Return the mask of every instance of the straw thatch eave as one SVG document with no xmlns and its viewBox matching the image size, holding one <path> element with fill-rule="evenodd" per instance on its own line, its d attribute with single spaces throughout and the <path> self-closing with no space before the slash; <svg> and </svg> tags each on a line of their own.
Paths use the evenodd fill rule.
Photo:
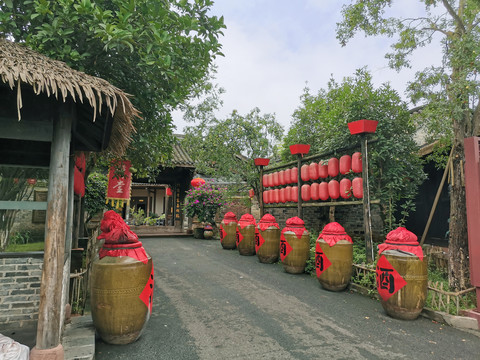
<svg viewBox="0 0 480 360">
<path fill-rule="evenodd" d="M 72 69 L 62 62 L 53 60 L 30 49 L 22 44 L 14 43 L 4 39 L 0 39 L 0 80 L 9 86 L 12 91 L 17 90 L 17 100 L 18 120 L 21 120 L 22 97 L 21 90 L 22 86 L 30 86 L 36 95 L 44 94 L 48 97 L 52 96 L 59 101 L 73 100 L 76 104 L 81 103 L 92 108 L 92 117 L 90 121 L 95 122 L 97 116 L 113 116 L 113 122 L 108 149 L 113 155 L 122 155 L 131 141 L 131 134 L 135 131 L 132 121 L 134 117 L 139 117 L 139 112 L 129 100 L 129 95 L 102 79 Z"/>
</svg>

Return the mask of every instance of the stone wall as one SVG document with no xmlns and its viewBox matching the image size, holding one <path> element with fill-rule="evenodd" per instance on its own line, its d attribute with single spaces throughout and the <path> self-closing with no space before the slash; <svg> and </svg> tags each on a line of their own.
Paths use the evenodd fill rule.
<svg viewBox="0 0 480 360">
<path fill-rule="evenodd" d="M 32 252 L 30 253 L 0 253 L 0 329 L 17 328 L 31 325 L 38 320 L 38 312 L 40 300 L 40 290 L 43 260 L 43 252 Z"/>
<path fill-rule="evenodd" d="M 353 237 L 364 237 L 363 213 L 363 209 L 362 205 L 350 205 L 348 206 L 339 206 L 335 207 L 335 221 L 341 224 L 349 235 Z M 303 218 L 306 228 L 319 234 L 323 228 L 329 221 L 329 213 L 330 209 L 328 206 L 324 207 L 303 207 Z M 383 227 L 383 222 L 380 215 L 380 207 L 377 205 L 372 205 L 371 209 L 372 217 L 372 231 L 374 242 L 384 242 Z M 265 208 L 265 213 L 271 213 L 276 219 L 281 228 L 285 227 L 286 220 L 297 215 L 297 207 L 283 207 L 273 208 Z"/>
</svg>

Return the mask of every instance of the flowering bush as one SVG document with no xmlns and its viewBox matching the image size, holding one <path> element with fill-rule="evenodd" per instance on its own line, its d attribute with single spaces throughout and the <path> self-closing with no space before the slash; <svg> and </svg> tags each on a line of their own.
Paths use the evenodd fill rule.
<svg viewBox="0 0 480 360">
<path fill-rule="evenodd" d="M 214 224 L 216 214 L 219 209 L 226 204 L 226 196 L 224 188 L 217 188 L 207 183 L 193 189 L 188 190 L 185 199 L 184 211 L 187 216 L 192 218 L 196 215 L 201 222 L 203 222 Z"/>
</svg>

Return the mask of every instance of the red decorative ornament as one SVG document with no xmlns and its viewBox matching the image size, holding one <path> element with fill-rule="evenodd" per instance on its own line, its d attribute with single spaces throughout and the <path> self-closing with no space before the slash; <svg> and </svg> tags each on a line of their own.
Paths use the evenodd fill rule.
<svg viewBox="0 0 480 360">
<path fill-rule="evenodd" d="M 319 178 L 321 178 L 323 179 L 328 177 L 328 166 L 324 161 L 320 161 L 318 164 L 318 172 Z"/>
<path fill-rule="evenodd" d="M 168 196 L 172 196 L 173 194 L 172 189 L 169 187 L 167 187 L 166 190 L 166 195 Z"/>
<path fill-rule="evenodd" d="M 29 178 L 28 180 L 27 178 L 27 183 L 31 185 L 35 185 L 37 181 L 35 178 Z"/>
<path fill-rule="evenodd" d="M 262 183 L 263 187 L 268 187 L 267 175 L 265 173 L 262 178 Z"/>
<path fill-rule="evenodd" d="M 375 133 L 378 123 L 379 122 L 375 120 L 371 120 L 361 119 L 363 120 L 359 120 L 348 123 L 348 127 L 351 134 L 351 135 L 360 134 L 371 133 Z"/>
<path fill-rule="evenodd" d="M 290 183 L 294 184 L 298 183 L 298 168 L 296 167 L 294 167 L 290 169 Z"/>
<path fill-rule="evenodd" d="M 336 180 L 331 180 L 328 184 L 328 192 L 331 199 L 338 199 L 340 195 L 340 189 L 339 182 Z"/>
<path fill-rule="evenodd" d="M 319 185 L 319 199 L 323 201 L 325 201 L 329 199 L 329 195 L 328 184 L 327 182 L 321 182 Z"/>
<path fill-rule="evenodd" d="M 301 168 L 301 177 L 302 181 L 308 181 L 310 180 L 309 171 L 309 165 L 304 164 Z"/>
<path fill-rule="evenodd" d="M 280 173 L 276 172 L 274 173 L 273 174 L 273 185 L 274 187 L 279 186 L 280 182 L 279 181 L 279 174 Z"/>
<path fill-rule="evenodd" d="M 198 187 L 204 184 L 205 184 L 205 180 L 201 178 L 195 178 L 191 181 L 191 185 L 194 187 Z"/>
<path fill-rule="evenodd" d="M 263 202 L 266 204 L 270 203 L 269 202 L 268 195 L 269 191 L 268 190 L 264 192 L 263 193 Z"/>
<path fill-rule="evenodd" d="M 285 188 L 281 188 L 279 191 L 279 199 L 281 203 L 285 203 L 286 201 L 286 193 Z"/>
<path fill-rule="evenodd" d="M 352 183 L 350 179 L 344 178 L 340 181 L 340 196 L 345 199 L 347 199 L 351 197 L 352 193 Z"/>
<path fill-rule="evenodd" d="M 330 158 L 328 162 L 328 175 L 331 177 L 335 177 L 338 175 L 339 171 L 339 160 L 336 158 Z"/>
<path fill-rule="evenodd" d="M 269 163 L 270 159 L 268 158 L 255 158 L 254 160 L 254 164 L 257 166 L 267 166 Z"/>
<path fill-rule="evenodd" d="M 300 155 L 306 154 L 308 153 L 310 149 L 310 145 L 306 144 L 296 144 L 290 146 L 290 150 L 291 154 L 302 154 Z"/>
<path fill-rule="evenodd" d="M 279 185 L 284 185 L 286 184 L 285 179 L 285 171 L 283 170 L 279 172 Z"/>
<path fill-rule="evenodd" d="M 287 188 L 286 186 L 284 191 L 285 195 L 285 198 L 286 202 L 292 201 L 291 194 L 291 186 L 287 186 Z"/>
<path fill-rule="evenodd" d="M 363 180 L 361 177 L 357 177 L 353 179 L 352 184 L 352 189 L 354 197 L 359 199 L 363 198 Z"/>
<path fill-rule="evenodd" d="M 253 198 L 254 196 L 254 190 L 252 189 L 250 189 L 248 193 L 250 198 Z"/>
<path fill-rule="evenodd" d="M 355 152 L 352 156 L 352 168 L 353 172 L 358 173 L 362 173 L 362 154 L 359 152 Z"/>
<path fill-rule="evenodd" d="M 303 184 L 301 188 L 301 196 L 303 201 L 310 201 L 311 197 L 311 190 L 310 185 L 306 184 Z"/>
<path fill-rule="evenodd" d="M 311 199 L 317 201 L 315 200 L 319 200 L 319 183 L 313 183 L 310 187 L 311 195 Z"/>
<path fill-rule="evenodd" d="M 314 162 L 312 162 L 309 166 L 308 172 L 309 174 L 309 178 L 312 180 L 317 180 L 319 177 L 318 168 L 318 164 Z"/>
<path fill-rule="evenodd" d="M 339 165 L 339 170 L 342 175 L 348 174 L 351 170 L 351 168 L 352 160 L 350 155 L 344 155 L 340 158 Z"/>
<path fill-rule="evenodd" d="M 298 202 L 298 188 L 299 187 L 296 186 L 292 187 L 290 192 L 290 196 L 292 200 L 290 201 L 297 202 Z"/>
</svg>

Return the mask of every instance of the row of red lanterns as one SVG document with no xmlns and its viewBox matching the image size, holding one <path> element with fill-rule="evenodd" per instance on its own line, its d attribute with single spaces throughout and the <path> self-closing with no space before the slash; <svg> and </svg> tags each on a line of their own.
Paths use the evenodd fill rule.
<svg viewBox="0 0 480 360">
<path fill-rule="evenodd" d="M 361 177 L 357 177 L 352 180 L 345 178 L 339 182 L 336 180 L 332 180 L 328 182 L 314 183 L 310 185 L 306 184 L 302 185 L 301 190 L 301 197 L 303 201 L 318 200 L 324 201 L 330 199 L 335 200 L 339 198 L 348 199 L 353 195 L 355 198 L 359 199 L 363 198 L 363 181 Z M 265 204 L 275 203 L 296 202 L 298 201 L 298 186 L 288 186 L 280 189 L 265 190 L 263 194 L 263 200 Z"/>
<path fill-rule="evenodd" d="M 328 164 L 321 160 L 319 163 L 313 162 L 310 164 L 303 165 L 300 170 L 300 174 L 302 181 L 316 180 L 320 178 L 324 179 L 328 177 L 336 177 L 340 174 L 344 175 L 351 172 L 358 173 L 362 173 L 362 157 L 360 152 L 356 152 L 352 156 L 348 155 L 344 155 L 338 159 L 334 157 L 328 160 Z M 263 175 L 263 187 L 275 187 L 299 182 L 298 181 L 298 167 L 293 167 L 293 168 Z"/>
</svg>

